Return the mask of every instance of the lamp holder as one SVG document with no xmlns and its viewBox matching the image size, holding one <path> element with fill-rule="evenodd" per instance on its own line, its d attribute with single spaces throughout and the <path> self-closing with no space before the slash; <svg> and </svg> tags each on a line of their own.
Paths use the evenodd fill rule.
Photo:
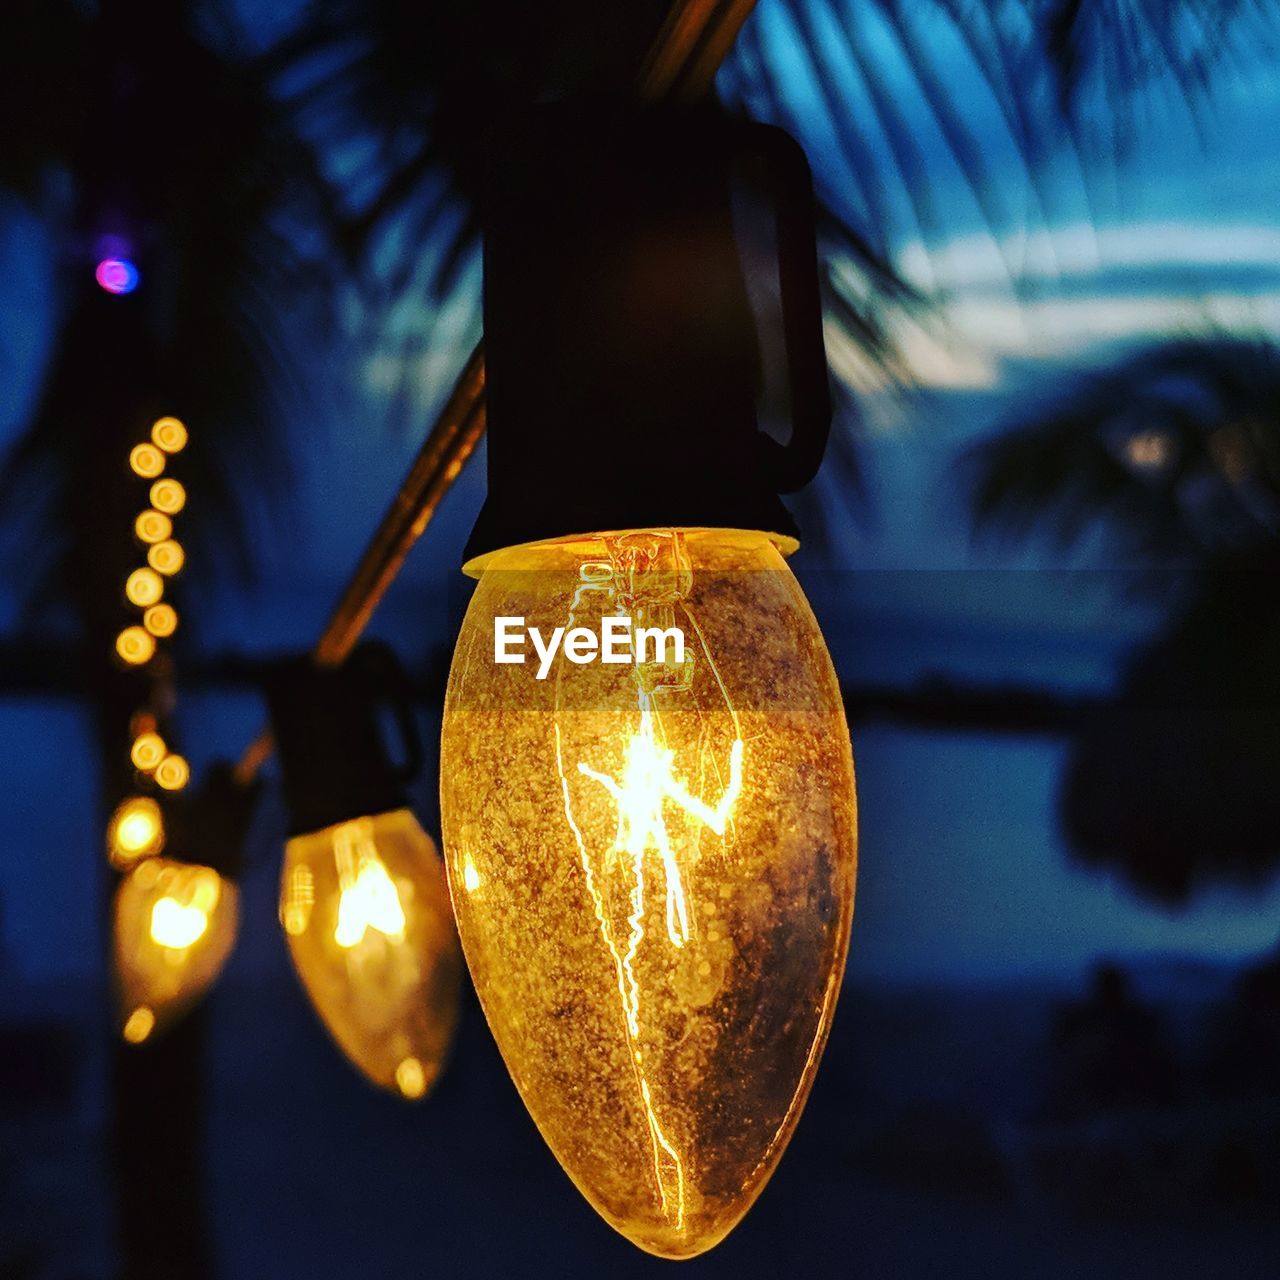
<svg viewBox="0 0 1280 1280">
<path fill-rule="evenodd" d="M 239 782 L 231 762 L 219 761 L 210 766 L 199 789 L 189 796 L 175 797 L 167 817 L 170 830 L 169 843 L 182 861 L 211 867 L 227 879 L 237 879 L 243 867 L 245 841 L 260 790 L 259 782 Z"/>
<path fill-rule="evenodd" d="M 659 526 L 748 528 L 794 538 L 796 527 L 777 495 L 803 487 L 817 472 L 830 430 L 831 402 L 823 338 L 811 176 L 803 152 L 787 134 L 770 126 L 726 119 L 713 108 L 576 103 L 534 108 L 498 135 L 483 208 L 488 496 L 465 553 L 467 561 L 505 546 L 603 530 Z M 776 232 L 777 283 L 792 430 L 785 445 L 761 431 L 757 406 L 762 382 L 761 338 L 734 223 L 745 191 L 763 197 Z"/>
<path fill-rule="evenodd" d="M 267 680 L 267 700 L 282 773 L 290 836 L 312 832 L 347 821 L 408 806 L 405 785 L 421 771 L 422 749 L 414 717 L 411 686 L 406 673 L 387 645 L 366 641 L 340 666 L 319 668 L 309 656 L 278 663 Z M 379 719 L 380 705 L 394 713 L 403 749 L 404 763 L 393 763 Z"/>
</svg>

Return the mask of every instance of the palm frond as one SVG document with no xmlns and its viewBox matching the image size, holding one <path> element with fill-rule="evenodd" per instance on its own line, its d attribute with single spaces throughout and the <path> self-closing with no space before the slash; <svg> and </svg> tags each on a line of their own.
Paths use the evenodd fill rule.
<svg viewBox="0 0 1280 1280">
<path fill-rule="evenodd" d="M 1078 542 L 1087 531 L 1103 526 L 1139 553 L 1160 558 L 1250 555 L 1280 538 L 1280 348 L 1266 341 L 1226 336 L 1180 339 L 1139 351 L 1110 371 L 1086 378 L 1046 412 L 972 451 L 967 462 L 973 482 L 973 511 L 977 529 L 1020 538 L 1041 529 L 1063 548 Z"/>
</svg>

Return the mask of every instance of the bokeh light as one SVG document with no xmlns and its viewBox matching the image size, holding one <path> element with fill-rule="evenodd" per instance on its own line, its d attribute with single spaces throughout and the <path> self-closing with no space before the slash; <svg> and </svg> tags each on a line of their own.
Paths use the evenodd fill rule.
<svg viewBox="0 0 1280 1280">
<path fill-rule="evenodd" d="M 133 625 L 120 632 L 116 640 L 116 651 L 120 658 L 129 665 L 142 665 L 149 661 L 155 652 L 155 639 L 141 626 Z"/>
<path fill-rule="evenodd" d="M 148 552 L 148 564 L 159 573 L 168 576 L 176 575 L 182 568 L 185 561 L 185 554 L 180 544 L 173 539 L 166 539 L 151 546 Z"/>
<path fill-rule="evenodd" d="M 175 609 L 167 603 L 161 603 L 148 608 L 145 612 L 143 618 L 143 625 L 149 633 L 158 638 L 167 638 L 175 632 L 178 624 L 178 616 Z"/>
<path fill-rule="evenodd" d="M 162 737 L 157 732 L 143 732 L 136 737 L 131 748 L 131 760 L 135 767 L 144 772 L 151 772 L 164 758 L 167 752 L 167 747 Z"/>
<path fill-rule="evenodd" d="M 110 861 L 115 867 L 126 867 L 143 858 L 158 854 L 164 846 L 165 831 L 162 813 L 157 802 L 150 797 L 134 796 L 125 800 L 116 808 L 109 822 L 107 834 L 107 848 Z"/>
<path fill-rule="evenodd" d="M 139 540 L 147 544 L 155 544 L 169 538 L 172 532 L 172 522 L 168 515 L 152 508 L 140 513 L 135 521 L 135 533 Z"/>
<path fill-rule="evenodd" d="M 96 282 L 105 291 L 114 295 L 126 295 L 132 293 L 137 287 L 140 281 L 140 275 L 136 266 L 125 258 L 105 258 L 97 264 L 95 271 Z"/>
<path fill-rule="evenodd" d="M 169 791 L 179 791 L 186 786 L 190 777 L 190 768 L 186 759 L 180 755 L 170 753 L 158 765 L 154 774 L 155 781 L 162 788 Z"/>
<path fill-rule="evenodd" d="M 175 417 L 168 416 L 158 419 L 153 425 L 151 433 L 153 442 L 166 453 L 173 454 L 180 452 L 186 445 L 188 440 L 188 432 L 184 423 Z"/>
<path fill-rule="evenodd" d="M 144 608 L 155 604 L 161 599 L 164 589 L 163 579 L 153 568 L 139 568 L 131 573 L 126 582 L 126 596 L 130 603 Z"/>
<path fill-rule="evenodd" d="M 184 508 L 186 501 L 186 491 L 182 484 L 175 479 L 167 477 L 158 480 L 151 486 L 150 499 L 153 507 L 164 514 L 171 516 L 176 514 Z"/>
<path fill-rule="evenodd" d="M 143 478 L 150 479 L 157 477 L 163 472 L 165 465 L 165 455 L 155 444 L 144 442 L 134 446 L 129 455 L 130 466 L 134 473 Z"/>
</svg>

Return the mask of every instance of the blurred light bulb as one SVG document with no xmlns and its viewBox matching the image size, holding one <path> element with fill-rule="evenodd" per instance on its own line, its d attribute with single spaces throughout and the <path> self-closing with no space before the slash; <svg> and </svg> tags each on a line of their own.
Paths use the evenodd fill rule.
<svg viewBox="0 0 1280 1280">
<path fill-rule="evenodd" d="M 174 417 L 167 416 L 159 419 L 153 424 L 151 434 L 154 444 L 166 453 L 175 454 L 181 451 L 188 442 L 188 430 L 182 421 Z"/>
<path fill-rule="evenodd" d="M 116 808 L 108 824 L 107 845 L 109 859 L 116 867 L 126 867 L 143 858 L 158 854 L 164 846 L 165 832 L 162 814 L 158 803 L 150 797 L 133 796 L 127 799 Z"/>
<path fill-rule="evenodd" d="M 162 858 L 151 858 L 137 865 L 121 882 L 115 898 L 114 937 L 122 1036 L 131 1043 L 141 1043 L 172 1021 L 202 995 L 221 970 L 233 946 L 238 925 L 238 889 L 210 867 L 190 865 Z"/>
<path fill-rule="evenodd" d="M 162 737 L 154 731 L 139 733 L 133 742 L 130 755 L 133 766 L 143 772 L 152 772 L 164 758 L 167 752 L 167 747 Z"/>
<path fill-rule="evenodd" d="M 130 574 L 126 583 L 126 597 L 132 604 L 142 607 L 153 605 L 162 598 L 164 587 L 163 578 L 152 568 L 139 568 Z"/>
<path fill-rule="evenodd" d="M 181 570 L 185 561 L 185 554 L 181 545 L 175 540 L 167 539 L 156 543 L 149 548 L 147 556 L 148 564 L 157 572 L 166 576 L 173 576 Z"/>
<path fill-rule="evenodd" d="M 156 481 L 151 487 L 149 496 L 153 507 L 159 512 L 172 516 L 182 511 L 186 502 L 186 492 L 184 486 L 175 479 L 166 477 Z"/>
<path fill-rule="evenodd" d="M 114 295 L 127 295 L 136 289 L 140 279 L 139 273 L 135 265 L 129 260 L 120 258 L 105 258 L 97 263 L 95 270 L 95 280 L 104 291 Z"/>
<path fill-rule="evenodd" d="M 178 615 L 172 606 L 166 603 L 162 603 L 151 607 L 146 610 L 143 617 L 143 625 L 149 633 L 158 638 L 167 638 L 175 633 L 178 623 Z"/>
<path fill-rule="evenodd" d="M 339 824 L 291 839 L 286 843 L 279 914 L 296 969 L 320 1017 L 343 1052 L 374 1083 L 410 1099 L 425 1095 L 440 1073 L 452 1036 L 458 1011 L 461 964 L 443 869 L 432 842 L 408 810 L 401 809 Z"/>
<path fill-rule="evenodd" d="M 128 665 L 142 665 L 149 661 L 155 652 L 155 640 L 143 627 L 135 625 L 126 628 L 118 634 L 116 641 L 116 650 L 120 658 Z"/>
<path fill-rule="evenodd" d="M 802 1109 L 826 1038 L 846 959 L 855 880 L 856 810 L 852 761 L 838 682 L 810 607 L 773 542 L 761 534 L 714 530 L 656 530 L 602 535 L 510 549 L 485 557 L 452 664 L 442 733 L 441 798 L 449 881 L 466 958 L 490 1026 L 528 1109 L 570 1177 L 607 1221 L 647 1252 L 686 1258 L 712 1247 L 742 1218 L 773 1171 Z M 578 662 L 562 650 L 542 681 L 535 655 L 524 665 L 495 662 L 495 618 L 520 618 L 547 638 L 558 627 L 602 631 L 603 619 L 683 634 L 685 661 L 651 643 L 645 662 Z"/>
<path fill-rule="evenodd" d="M 148 544 L 156 544 L 168 539 L 172 532 L 172 523 L 169 516 L 157 510 L 149 509 L 139 514 L 135 521 L 135 534 L 141 542 Z"/>
<path fill-rule="evenodd" d="M 165 465 L 165 454 L 154 444 L 145 442 L 134 446 L 130 453 L 129 460 L 131 469 L 140 477 L 150 479 L 157 477 L 163 472 Z"/>
<path fill-rule="evenodd" d="M 187 784 L 190 777 L 190 767 L 185 758 L 177 754 L 170 753 L 159 763 L 154 772 L 154 779 L 161 788 L 170 791 L 182 790 Z"/>
</svg>

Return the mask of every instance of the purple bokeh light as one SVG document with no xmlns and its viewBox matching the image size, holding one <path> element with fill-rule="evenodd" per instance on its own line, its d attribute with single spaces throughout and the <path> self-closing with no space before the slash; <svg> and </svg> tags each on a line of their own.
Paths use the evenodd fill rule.
<svg viewBox="0 0 1280 1280">
<path fill-rule="evenodd" d="M 111 294 L 120 295 L 132 293 L 139 283 L 139 273 L 135 265 L 126 259 L 110 257 L 99 261 L 95 271 L 95 278 L 100 287 Z"/>
</svg>

